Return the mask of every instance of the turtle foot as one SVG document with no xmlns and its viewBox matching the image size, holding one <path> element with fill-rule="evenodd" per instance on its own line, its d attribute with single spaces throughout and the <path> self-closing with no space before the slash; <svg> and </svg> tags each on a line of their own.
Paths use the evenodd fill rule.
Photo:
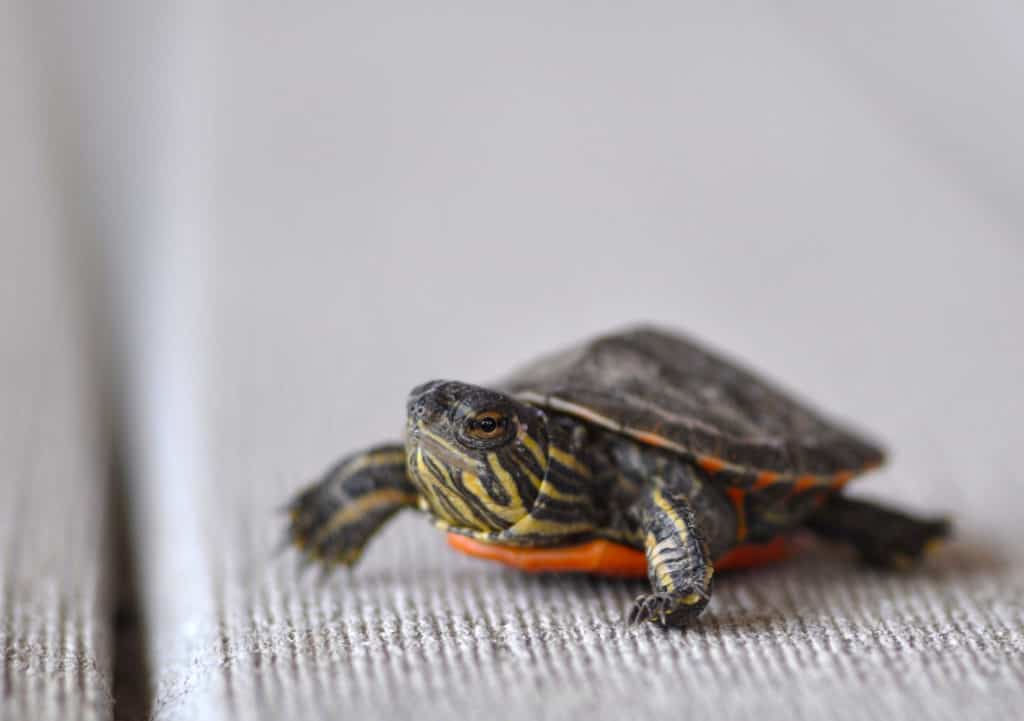
<svg viewBox="0 0 1024 721">
<path fill-rule="evenodd" d="M 943 540 L 952 534 L 952 524 L 947 520 L 909 520 L 896 524 L 890 524 L 880 529 L 877 537 L 860 548 L 862 558 L 870 565 L 883 568 L 903 570 L 912 568 L 921 562 L 928 552 L 940 545 Z"/>
<path fill-rule="evenodd" d="M 684 627 L 692 624 L 707 605 L 709 597 L 705 594 L 695 590 L 693 592 L 677 593 L 667 593 L 663 592 L 641 595 L 635 601 L 628 618 L 628 623 L 632 625 L 644 621 L 656 623 L 663 626 Z"/>
</svg>

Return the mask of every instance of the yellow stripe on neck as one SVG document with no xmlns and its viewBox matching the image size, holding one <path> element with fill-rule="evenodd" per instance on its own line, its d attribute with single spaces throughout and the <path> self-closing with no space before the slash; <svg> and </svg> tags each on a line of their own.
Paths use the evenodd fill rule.
<svg viewBox="0 0 1024 721">
<path fill-rule="evenodd" d="M 580 461 L 572 454 L 552 446 L 549 449 L 550 457 L 563 466 L 569 468 L 585 478 L 591 478 L 591 472 L 589 468 Z"/>
</svg>

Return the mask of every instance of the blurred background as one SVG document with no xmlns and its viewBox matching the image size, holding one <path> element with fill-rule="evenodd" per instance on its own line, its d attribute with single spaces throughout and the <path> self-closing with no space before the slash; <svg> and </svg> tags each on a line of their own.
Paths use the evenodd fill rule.
<svg viewBox="0 0 1024 721">
<path fill-rule="evenodd" d="M 1024 6 L 1007 2 L 809 3 L 478 3 L 70 2 L 5 0 L 0 21 L 0 239 L 5 315 L 22 330 L 2 342 L 9 368 L 38 369 L 11 349 L 37 341 L 38 358 L 60 355 L 95 381 L 71 415 L 119 418 L 112 433 L 128 469 L 117 484 L 94 470 L 96 492 L 125 504 L 123 537 L 91 558 L 99 578 L 124 554 L 139 587 L 130 602 L 144 642 L 137 668 L 114 673 L 118 654 L 101 652 L 93 661 L 142 694 L 140 714 L 163 718 L 319 717 L 350 703 L 368 716 L 491 708 L 509 682 L 525 679 L 532 693 L 507 708 L 555 719 L 583 712 L 611 718 L 642 687 L 651 713 L 681 708 L 683 688 L 691 711 L 722 709 L 715 657 L 737 643 L 777 670 L 739 672 L 751 689 L 789 687 L 771 698 L 738 695 L 723 708 L 835 719 L 929 707 L 935 718 L 970 701 L 996 719 L 1024 676 L 1024 559 L 1019 538 L 1024 281 Z M 961 544 L 947 566 L 907 587 L 833 568 L 828 557 L 760 580 L 778 620 L 725 623 L 765 604 L 740 584 L 723 588 L 701 642 L 621 629 L 620 609 L 635 589 L 613 585 L 535 585 L 447 554 L 441 537 L 414 517 L 387 530 L 355 575 L 322 588 L 294 581 L 289 560 L 265 561 L 281 529 L 273 510 L 341 453 L 399 435 L 407 389 L 430 377 L 486 382 L 541 352 L 635 321 L 653 321 L 690 332 L 883 439 L 893 462 L 861 484 L 864 492 L 959 519 Z M 940 663 L 951 637 L 986 674 L 961 695 L 951 680 L 969 673 Z M 854 586 L 859 591 L 848 614 L 853 650 L 814 625 L 836 616 Z M 93 589 L 96 626 L 108 623 L 103 589 L 125 582 L 111 570 Z M 45 306 L 68 326 L 56 345 L 33 314 Z M 709 654 L 712 669 L 680 686 L 690 660 Z M 46 512 L 75 516 L 74 493 L 66 493 Z M 867 692 L 896 674 L 909 680 L 890 695 Z M 778 662 L 771 637 L 776 621 L 789 651 Z M 108 714 L 113 691 L 88 706 L 100 718 Z M 801 589 L 810 587 L 827 599 L 807 609 Z M 120 523 L 98 510 L 96 535 Z M 809 625 L 802 639 L 788 638 L 794 617 Z M 794 664 L 819 684 L 787 680 Z M 66 430 L 87 448 L 106 444 L 74 431 Z M 651 677 L 648 656 L 669 660 Z"/>
</svg>

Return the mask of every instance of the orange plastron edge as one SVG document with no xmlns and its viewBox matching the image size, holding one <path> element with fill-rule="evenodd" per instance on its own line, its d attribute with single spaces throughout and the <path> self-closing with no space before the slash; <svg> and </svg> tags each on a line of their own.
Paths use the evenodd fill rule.
<svg viewBox="0 0 1024 721">
<path fill-rule="evenodd" d="M 500 563 L 533 573 L 558 572 L 576 572 L 615 577 L 642 578 L 647 576 L 647 564 L 645 555 L 642 551 L 603 539 L 595 540 L 572 546 L 548 548 L 524 548 L 491 544 L 454 533 L 447 533 L 447 540 L 451 547 L 468 555 Z M 792 554 L 791 544 L 782 536 L 762 544 L 747 543 L 734 548 L 715 561 L 715 570 L 725 570 L 755 567 L 784 560 Z"/>
</svg>

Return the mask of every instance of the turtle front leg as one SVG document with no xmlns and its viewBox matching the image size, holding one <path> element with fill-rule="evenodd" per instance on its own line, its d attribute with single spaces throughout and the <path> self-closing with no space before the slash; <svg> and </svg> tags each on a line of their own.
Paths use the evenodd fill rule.
<svg viewBox="0 0 1024 721">
<path fill-rule="evenodd" d="M 919 561 L 927 550 L 952 532 L 950 523 L 943 519 L 921 519 L 868 502 L 845 497 L 837 494 L 830 497 L 806 522 L 807 527 L 823 538 L 848 543 L 856 548 L 864 559 L 872 565 L 901 569 L 911 567 Z"/>
<path fill-rule="evenodd" d="M 345 457 L 328 470 L 320 480 L 299 494 L 287 507 L 291 520 L 287 533 L 288 539 L 311 559 L 331 563 L 338 563 L 350 566 L 356 563 L 369 539 L 399 510 L 416 504 L 419 495 L 406 476 L 405 448 L 398 444 L 379 446 Z"/>
<path fill-rule="evenodd" d="M 685 495 L 664 488 L 656 483 L 633 506 L 643 534 L 649 577 L 653 592 L 637 598 L 629 617 L 630 624 L 645 620 L 668 626 L 686 626 L 696 619 L 710 600 L 713 570 L 708 544 L 696 522 L 691 504 Z"/>
</svg>

